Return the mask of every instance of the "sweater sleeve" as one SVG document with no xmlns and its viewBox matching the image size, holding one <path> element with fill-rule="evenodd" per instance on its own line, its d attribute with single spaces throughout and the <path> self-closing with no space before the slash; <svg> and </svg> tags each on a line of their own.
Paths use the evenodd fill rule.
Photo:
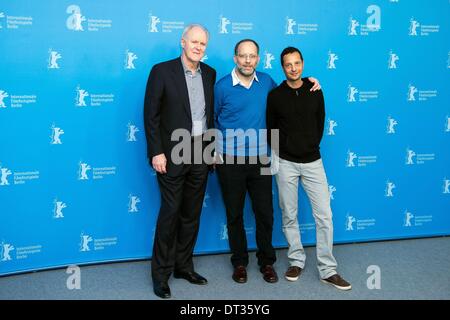
<svg viewBox="0 0 450 320">
<path fill-rule="evenodd" d="M 221 99 L 222 101 L 222 91 L 220 87 L 220 83 L 216 83 L 214 87 L 214 116 L 215 128 L 219 128 L 218 118 L 219 118 L 221 112 L 222 104 Z"/>
<path fill-rule="evenodd" d="M 267 141 L 270 147 L 271 145 L 271 130 L 274 129 L 278 129 L 277 127 L 277 123 L 275 113 L 275 107 L 273 101 L 273 94 L 271 93 L 270 92 L 267 98 L 266 118 L 267 134 Z"/>
<path fill-rule="evenodd" d="M 324 128 L 325 114 L 325 110 L 324 99 L 322 90 L 319 90 L 317 94 L 318 96 L 319 103 L 319 107 L 317 113 L 317 122 L 318 127 L 317 129 L 318 131 L 319 145 L 321 141 L 322 140 Z"/>
</svg>

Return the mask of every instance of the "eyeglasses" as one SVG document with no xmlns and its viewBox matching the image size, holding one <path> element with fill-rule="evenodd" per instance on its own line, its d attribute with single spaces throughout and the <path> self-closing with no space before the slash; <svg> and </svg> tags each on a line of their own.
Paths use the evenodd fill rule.
<svg viewBox="0 0 450 320">
<path fill-rule="evenodd" d="M 254 60 L 259 56 L 252 54 L 238 54 L 237 56 L 242 59 L 248 60 L 246 59 Z"/>
</svg>

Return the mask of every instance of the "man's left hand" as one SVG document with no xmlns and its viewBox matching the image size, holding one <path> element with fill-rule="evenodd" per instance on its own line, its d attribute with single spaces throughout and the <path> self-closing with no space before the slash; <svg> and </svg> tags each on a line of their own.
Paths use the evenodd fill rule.
<svg viewBox="0 0 450 320">
<path fill-rule="evenodd" d="M 319 82 L 316 78 L 312 77 L 310 77 L 307 79 L 313 83 L 313 87 L 309 90 L 312 91 L 316 91 L 321 89 L 320 83 Z"/>
</svg>

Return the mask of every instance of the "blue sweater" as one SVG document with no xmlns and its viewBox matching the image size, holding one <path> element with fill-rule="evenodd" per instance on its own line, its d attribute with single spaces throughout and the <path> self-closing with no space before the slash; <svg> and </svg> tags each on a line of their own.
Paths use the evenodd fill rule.
<svg viewBox="0 0 450 320">
<path fill-rule="evenodd" d="M 215 114 L 216 128 L 222 132 L 223 140 L 217 140 L 217 152 L 233 156 L 254 156 L 267 154 L 267 138 L 265 132 L 260 132 L 259 129 L 266 129 L 266 109 L 267 97 L 270 91 L 276 87 L 276 83 L 268 74 L 256 71 L 257 81 L 255 78 L 249 90 L 240 84 L 233 86 L 233 82 L 231 74 L 229 74 L 218 81 L 215 86 Z M 227 129 L 231 129 L 232 134 L 227 134 Z"/>
</svg>

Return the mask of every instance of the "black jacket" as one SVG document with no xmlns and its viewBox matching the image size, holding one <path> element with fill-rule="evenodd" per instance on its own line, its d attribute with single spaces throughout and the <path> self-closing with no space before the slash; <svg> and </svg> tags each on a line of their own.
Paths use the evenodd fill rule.
<svg viewBox="0 0 450 320">
<path fill-rule="evenodd" d="M 183 128 L 191 132 L 192 128 L 192 119 L 188 91 L 183 68 L 181 58 L 177 58 L 172 60 L 160 63 L 153 66 L 148 79 L 145 96 L 144 107 L 144 122 L 147 141 L 147 155 L 151 164 L 153 156 L 164 153 L 167 159 L 167 174 L 174 175 L 181 171 L 182 165 L 176 165 L 172 163 L 170 156 L 172 149 L 178 142 L 176 141 L 171 141 L 171 135 L 174 130 L 179 128 Z M 216 78 L 216 72 L 213 68 L 201 62 L 200 63 L 205 100 L 205 109 L 207 128 L 214 128 L 214 86 Z"/>
</svg>

